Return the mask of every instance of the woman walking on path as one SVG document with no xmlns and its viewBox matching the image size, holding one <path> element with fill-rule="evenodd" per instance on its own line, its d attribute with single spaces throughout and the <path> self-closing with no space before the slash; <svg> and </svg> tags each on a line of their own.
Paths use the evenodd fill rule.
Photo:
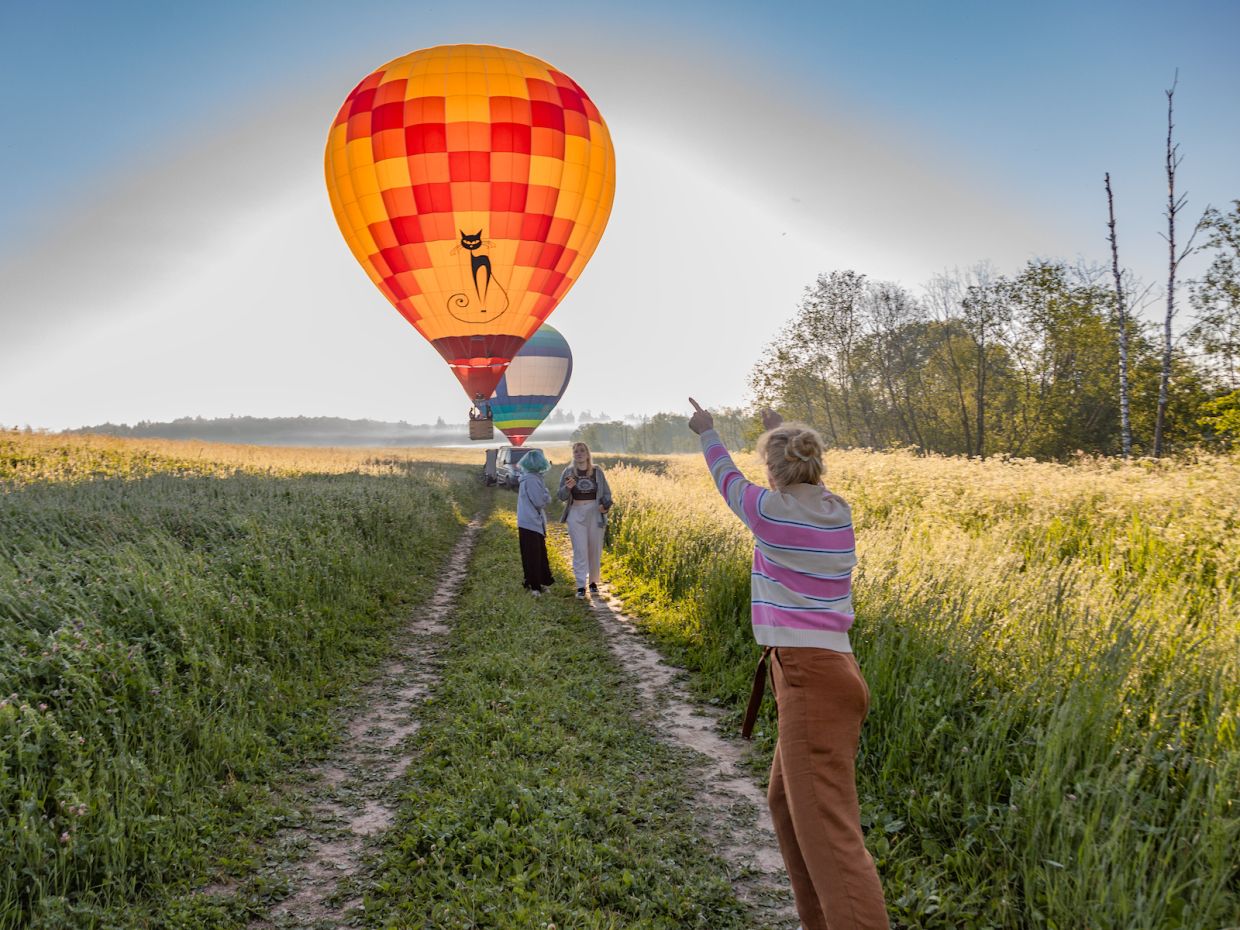
<svg viewBox="0 0 1240 930">
<path fill-rule="evenodd" d="M 579 442 L 572 445 L 573 461 L 562 473 L 557 497 L 567 503 L 561 522 L 567 522 L 573 555 L 572 559 L 578 599 L 586 596 L 587 582 L 590 593 L 597 593 L 598 588 L 606 515 L 612 504 L 611 491 L 602 469 L 593 464 L 589 448 L 585 443 Z"/>
<path fill-rule="evenodd" d="M 521 473 L 518 490 L 517 519 L 520 551 L 524 575 L 524 587 L 536 596 L 540 595 L 543 587 L 552 584 L 554 580 L 550 570 L 545 541 L 546 527 L 545 508 L 552 500 L 542 475 L 549 469 L 549 462 L 540 450 L 535 449 L 526 454 L 519 462 Z"/>
<path fill-rule="evenodd" d="M 851 572 L 856 563 L 854 535 L 849 505 L 823 486 L 822 440 L 813 429 L 795 424 L 783 425 L 780 415 L 765 410 L 757 454 L 766 463 L 769 490 L 745 480 L 713 428 L 713 417 L 690 398 L 695 410 L 688 427 L 700 436 L 707 464 L 727 504 L 755 535 L 751 584 L 752 622 L 757 642 L 765 647 L 745 727 L 747 736 L 760 699 L 769 655 L 780 730 L 770 776 L 768 800 L 803 930 L 887 930 L 889 923 L 877 869 L 864 845 L 855 780 L 855 763 L 861 725 L 869 706 L 869 692 L 850 647 L 848 630 L 854 621 L 850 597 Z"/>
</svg>

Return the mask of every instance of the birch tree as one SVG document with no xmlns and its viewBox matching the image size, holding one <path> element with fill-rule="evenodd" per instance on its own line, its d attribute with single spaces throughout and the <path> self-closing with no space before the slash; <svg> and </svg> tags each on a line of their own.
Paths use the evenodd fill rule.
<svg viewBox="0 0 1240 930">
<path fill-rule="evenodd" d="M 1128 308 L 1125 299 L 1119 262 L 1113 197 L 1109 172 L 1105 176 L 1105 188 L 1107 196 L 1109 217 L 1109 241 L 1111 250 L 1115 295 L 1115 312 L 1118 329 L 1119 359 L 1119 392 L 1121 419 L 1121 442 L 1122 456 L 1126 459 L 1130 457 L 1132 444 L 1129 397 Z"/>
</svg>

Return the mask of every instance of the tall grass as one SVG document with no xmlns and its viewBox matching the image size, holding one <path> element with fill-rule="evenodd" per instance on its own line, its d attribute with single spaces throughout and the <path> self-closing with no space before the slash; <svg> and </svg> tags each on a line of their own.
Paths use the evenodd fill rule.
<svg viewBox="0 0 1240 930">
<path fill-rule="evenodd" d="M 259 783 L 299 755 L 315 751 L 333 737 L 332 701 L 375 662 L 399 605 L 425 594 L 461 526 L 462 474 L 382 454 L 253 450 L 5 434 L 0 439 L 0 807 L 0 928 L 138 925 L 140 901 L 200 875 L 228 838 L 227 807 L 246 803 L 245 785 Z"/>
<path fill-rule="evenodd" d="M 267 447 L 213 443 L 195 440 L 134 439 L 94 435 L 67 436 L 0 429 L 0 488 L 13 488 L 27 483 L 66 482 L 112 477 L 134 478 L 161 475 L 224 477 L 240 473 L 292 478 L 303 474 L 344 474 L 399 475 L 428 464 L 481 466 L 482 456 L 476 448 L 403 448 Z"/>
<path fill-rule="evenodd" d="M 873 695 L 859 769 L 865 822 L 894 913 L 903 926 L 970 928 L 1216 928 L 1240 925 L 1240 500 L 1240 459 L 1171 464 L 983 462 L 842 451 L 828 457 L 829 484 L 853 503 L 859 542 L 854 644 Z M 610 570 L 622 594 L 666 645 L 698 672 L 699 687 L 736 707 L 744 697 L 756 652 L 747 620 L 751 541 L 717 497 L 699 457 L 675 457 L 661 476 L 639 468 L 615 468 Z M 742 468 L 761 475 L 754 462 L 741 456 Z"/>
</svg>

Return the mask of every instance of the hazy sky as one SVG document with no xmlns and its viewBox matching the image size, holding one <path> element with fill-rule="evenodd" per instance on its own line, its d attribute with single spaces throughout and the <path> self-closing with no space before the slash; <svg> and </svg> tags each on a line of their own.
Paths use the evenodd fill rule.
<svg viewBox="0 0 1240 930">
<path fill-rule="evenodd" d="M 1165 90 L 1179 67 L 1176 119 L 1189 224 L 1206 204 L 1240 199 L 1240 2 L 1179 3 L 827 2 L 777 5 L 686 2 L 670 13 L 654 2 L 417 4 L 412 2 L 6 3 L 0 24 L 0 424 L 57 427 L 198 415 L 325 415 L 419 422 L 463 420 L 465 396 L 441 359 L 377 292 L 350 255 L 330 213 L 321 171 L 327 127 L 350 88 L 379 64 L 414 49 L 450 42 L 492 43 L 526 50 L 567 72 L 587 90 L 609 124 L 617 152 L 617 194 L 609 228 L 583 276 L 550 319 L 574 347 L 574 378 L 562 405 L 616 415 L 680 409 L 688 392 L 714 405 L 743 402 L 750 369 L 816 274 L 846 267 L 916 289 L 934 273 L 988 259 L 1005 273 L 1036 257 L 1108 261 L 1102 173 L 1113 174 L 1123 260 L 1149 281 L 1163 278 Z"/>
</svg>

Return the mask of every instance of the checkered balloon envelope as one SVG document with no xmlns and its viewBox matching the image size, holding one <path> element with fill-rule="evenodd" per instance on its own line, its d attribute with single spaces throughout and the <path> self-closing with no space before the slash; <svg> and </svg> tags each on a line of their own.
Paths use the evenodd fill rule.
<svg viewBox="0 0 1240 930">
<path fill-rule="evenodd" d="M 615 186 L 615 154 L 605 122 L 580 84 L 549 64 L 519 51 L 483 45 L 450 45 L 419 50 L 390 61 L 363 79 L 346 98 L 330 129 L 325 156 L 326 181 L 333 212 L 350 250 L 382 294 L 441 354 L 473 402 L 489 398 L 515 355 L 558 305 L 583 270 L 601 238 L 611 210 Z"/>
</svg>

